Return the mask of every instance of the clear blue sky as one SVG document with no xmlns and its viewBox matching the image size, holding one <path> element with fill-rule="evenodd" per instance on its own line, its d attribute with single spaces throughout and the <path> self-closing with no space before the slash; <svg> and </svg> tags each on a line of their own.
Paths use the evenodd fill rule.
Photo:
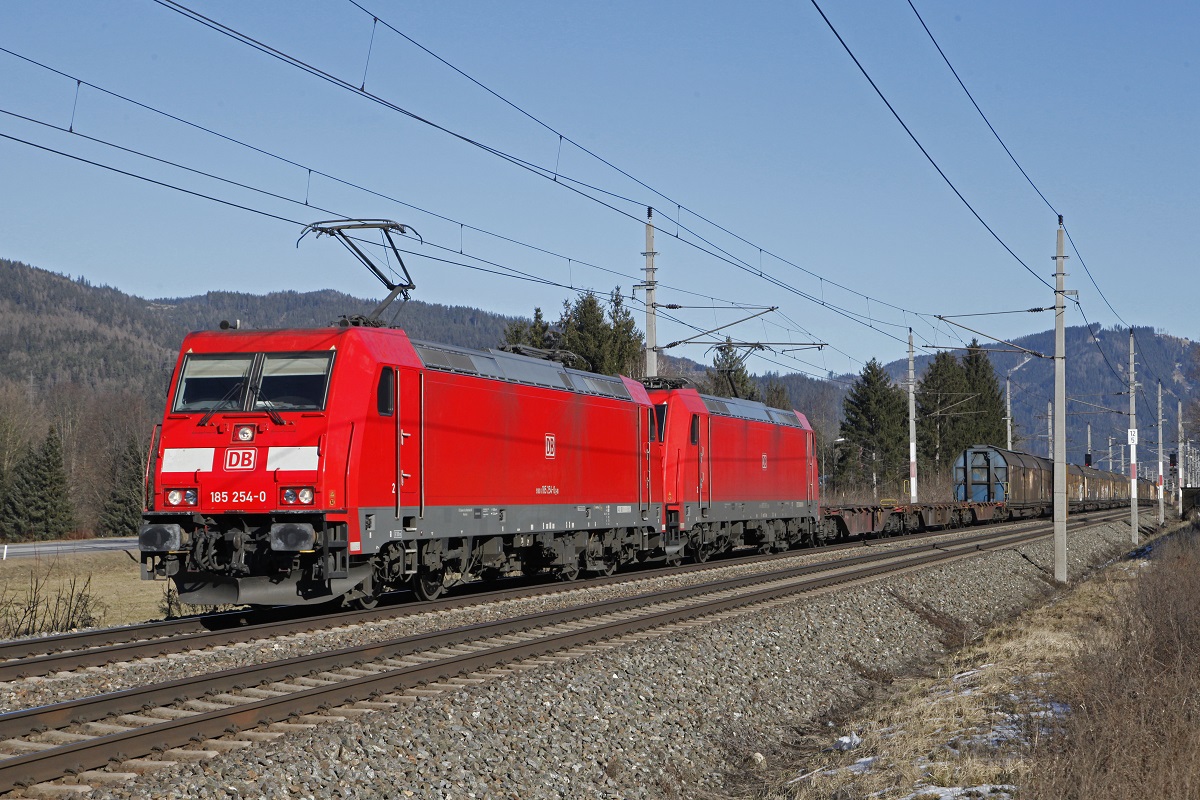
<svg viewBox="0 0 1200 800">
<path fill-rule="evenodd" d="M 188 1 L 190 8 L 358 86 L 377 17 L 365 90 L 470 139 L 628 199 L 608 201 L 634 218 L 657 208 L 660 281 L 701 295 L 660 289 L 662 303 L 778 305 L 783 311 L 730 330 L 744 340 L 829 342 L 827 350 L 751 359 L 751 370 L 858 371 L 867 358 L 900 359 L 908 324 L 921 342 L 953 346 L 959 338 L 929 316 L 1052 306 L 1053 297 L 967 210 L 896 122 L 810 3 L 402 3 L 360 0 L 370 15 L 341 0 L 256 3 Z M 644 226 L 632 219 L 454 137 L 295 69 L 148 0 L 103 3 L 6 0 L 0 7 L 0 46 L 83 80 L 454 221 L 357 191 L 117 100 L 74 82 L 0 52 L 0 109 L 68 128 L 95 137 L 349 216 L 389 218 L 415 226 L 434 247 L 411 243 L 416 252 L 479 265 L 456 250 L 563 284 L 629 291 L 634 279 L 591 269 L 579 261 L 638 277 Z M 1101 289 L 1125 322 L 1200 339 L 1197 317 L 1197 54 L 1200 6 L 1182 2 L 973 3 L 913 0 L 946 54 L 1018 160 L 1060 213 Z M 0 255 L 149 297 L 189 295 L 212 290 L 336 289 L 379 297 L 379 284 L 332 241 L 307 239 L 296 249 L 299 228 L 0 138 Z M 821 3 L 851 49 L 950 180 L 1021 260 L 1052 283 L 1056 219 L 992 137 L 904 0 L 846 4 Z M 0 133 L 295 220 L 315 221 L 329 214 L 125 154 L 75 135 L 0 114 Z M 407 259 L 422 300 L 528 315 L 537 304 L 553 317 L 571 290 L 495 276 L 416 255 Z M 385 21 L 548 125 L 663 194 L 658 195 L 585 154 L 385 28 Z M 1070 249 L 1069 281 L 1090 321 L 1119 325 Z M 962 322 L 1006 338 L 1049 328 L 1052 314 L 966 318 Z M 708 329 L 748 314 L 739 310 L 690 309 L 669 313 Z M 703 252 L 715 248 L 791 287 L 782 288 Z M 660 319 L 660 342 L 686 338 L 693 329 Z M 459 227 L 460 222 L 553 252 L 553 256 Z M 673 351 L 707 361 L 703 346 Z M 791 289 L 845 309 L 840 315 Z M 1073 308 L 1067 324 L 1084 324 Z"/>
</svg>

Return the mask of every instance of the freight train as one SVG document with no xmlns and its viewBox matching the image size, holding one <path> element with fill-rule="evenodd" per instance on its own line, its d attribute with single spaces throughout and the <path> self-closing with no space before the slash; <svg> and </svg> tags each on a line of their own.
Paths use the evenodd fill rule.
<svg viewBox="0 0 1200 800">
<path fill-rule="evenodd" d="M 173 376 L 164 419 L 156 431 L 147 472 L 147 500 L 140 540 L 144 577 L 173 579 L 184 603 L 305 604 L 340 599 L 370 606 L 383 592 L 406 587 L 428 600 L 455 583 L 543 572 L 571 580 L 583 573 L 608 574 L 624 564 L 701 559 L 739 545 L 776 550 L 813 540 L 818 531 L 818 482 L 813 431 L 804 416 L 745 401 L 706 397 L 688 389 L 572 370 L 555 361 L 495 350 L 474 350 L 412 340 L 399 329 L 355 325 L 313 330 L 197 332 L 186 337 Z"/>
<path fill-rule="evenodd" d="M 821 508 L 814 432 L 804 415 L 744 400 L 712 397 L 666 380 L 637 381 L 571 369 L 556 361 L 497 350 L 476 350 L 408 339 L 400 329 L 351 324 L 323 329 L 256 331 L 226 329 L 188 334 L 174 369 L 164 419 L 155 431 L 147 466 L 144 520 L 139 537 L 143 579 L 172 579 L 183 602 L 197 604 L 301 605 L 336 600 L 369 608 L 386 592 L 407 588 L 423 599 L 437 598 L 449 585 L 542 573 L 570 581 L 584 574 L 606 575 L 625 565 L 700 560 L 738 548 L 766 552 L 865 534 L 888 535 L 1047 513 L 1051 496 L 1048 461 L 996 448 L 972 447 L 960 457 L 957 503 Z M 1081 509 L 1128 499 L 1119 476 L 1072 467 L 1072 502 Z"/>
<path fill-rule="evenodd" d="M 976 445 L 966 450 L 955 462 L 956 499 L 962 502 L 1003 503 L 1008 518 L 1040 516 L 1051 514 L 1053 510 L 1053 462 L 1045 458 L 987 445 Z M 1086 466 L 1068 465 L 1067 495 L 1071 511 L 1088 511 L 1130 504 L 1131 477 Z M 1157 486 L 1151 481 L 1139 478 L 1137 482 L 1139 504 L 1157 500 Z"/>
</svg>

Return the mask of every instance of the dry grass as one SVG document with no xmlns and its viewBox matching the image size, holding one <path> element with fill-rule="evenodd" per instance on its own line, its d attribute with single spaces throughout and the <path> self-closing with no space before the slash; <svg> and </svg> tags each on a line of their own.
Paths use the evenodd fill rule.
<svg viewBox="0 0 1200 800">
<path fill-rule="evenodd" d="M 163 583 L 140 580 L 139 566 L 124 551 L 81 554 L 66 554 L 43 558 L 25 558 L 0 561 L 0 637 L 8 638 L 23 632 L 3 628 L 4 621 L 27 617 L 31 607 L 42 609 L 42 617 L 56 623 L 53 627 L 74 627 L 82 624 L 113 626 L 161 618 L 160 605 L 163 599 Z M 38 632 L 47 632 L 50 628 L 43 626 Z M 74 610 L 68 614 L 66 606 Z"/>
<path fill-rule="evenodd" d="M 1023 796 L 1043 800 L 1151 798 L 1194 798 L 1200 796 L 1200 545 L 1194 537 L 1178 537 L 1156 551 L 1141 580 L 1125 588 L 1107 614 L 1099 615 L 1088 639 L 1053 688 L 1072 711 L 1058 721 L 1057 735 L 1035 751 L 1031 776 Z"/>
<path fill-rule="evenodd" d="M 1081 775 L 1068 773 L 1067 762 L 1075 759 L 1081 770 L 1108 777 L 1113 769 L 1103 766 L 1115 748 L 1127 751 L 1119 762 L 1148 764 L 1148 750 L 1161 749 L 1164 773 L 1168 758 L 1183 756 L 1177 746 L 1165 746 L 1162 736 L 1177 736 L 1181 742 L 1200 743 L 1200 680 L 1187 688 L 1174 681 L 1155 694 L 1175 698 L 1179 728 L 1153 730 L 1149 723 L 1123 733 L 1100 733 L 1098 729 L 1116 725 L 1084 714 L 1066 715 L 1067 707 L 1055 700 L 1104 695 L 1092 686 L 1067 692 L 1063 680 L 1074 664 L 1095 664 L 1113 685 L 1139 687 L 1105 696 L 1105 705 L 1124 697 L 1143 702 L 1167 665 L 1189 662 L 1200 679 L 1200 557 L 1188 566 L 1181 556 L 1169 557 L 1189 578 L 1167 577 L 1170 593 L 1148 580 L 1136 580 L 1144 570 L 1134 563 L 1119 563 L 1068 592 L 1059 592 L 1051 601 L 987 632 L 982 638 L 950 654 L 932 674 L 896 679 L 868 704 L 846 714 L 830 714 L 769 755 L 768 763 L 780 766 L 758 770 L 736 796 L 793 800 L 850 800 L 861 797 L 904 798 L 940 797 L 939 788 L 962 787 L 962 797 L 1007 797 L 1016 795 L 1056 800 L 1068 798 L 1197 797 L 1200 792 L 1176 793 L 1164 788 L 1099 792 L 1097 780 L 1081 791 Z M 1155 600 L 1154 614 L 1170 633 L 1164 647 L 1131 637 L 1135 632 L 1118 621 L 1131 595 Z M 1157 668 L 1156 678 L 1145 672 L 1128 682 L 1129 666 L 1098 659 L 1098 654 L 1121 655 Z M 938 624 L 946 643 L 962 645 L 969 633 L 949 624 Z M 1087 742 L 1089 725 L 1097 747 L 1083 760 L 1065 742 Z M 853 733 L 862 741 L 844 752 L 833 748 L 836 737 Z M 1140 723 L 1162 722 L 1163 710 L 1155 707 L 1135 716 Z M 1187 612 L 1166 613 L 1165 604 Z M 1197 761 L 1198 748 L 1185 756 Z M 1053 786 L 1074 791 L 1048 791 Z"/>
</svg>

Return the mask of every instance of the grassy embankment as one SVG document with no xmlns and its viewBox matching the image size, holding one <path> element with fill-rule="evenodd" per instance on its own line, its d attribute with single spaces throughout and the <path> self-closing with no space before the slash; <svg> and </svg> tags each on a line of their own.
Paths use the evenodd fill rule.
<svg viewBox="0 0 1200 800">
<path fill-rule="evenodd" d="M 1161 540 L 1147 559 L 1124 560 L 949 655 L 932 676 L 884 677 L 890 685 L 864 707 L 801 734 L 767 760 L 770 765 L 738 795 L 793 800 L 848 800 L 861 797 L 929 799 L 952 797 L 1019 797 L 1023 800 L 1126 800 L 1133 797 L 1200 798 L 1200 529 Z M 836 737 L 853 733 L 862 741 L 845 752 L 832 748 Z"/>
<path fill-rule="evenodd" d="M 88 626 L 115 626 L 163 617 L 164 583 L 140 580 L 139 566 L 124 551 L 0 560 L 0 639 Z"/>
</svg>

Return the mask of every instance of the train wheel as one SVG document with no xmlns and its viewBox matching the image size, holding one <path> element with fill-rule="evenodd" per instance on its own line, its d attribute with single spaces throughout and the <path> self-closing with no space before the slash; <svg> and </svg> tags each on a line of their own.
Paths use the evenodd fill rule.
<svg viewBox="0 0 1200 800">
<path fill-rule="evenodd" d="M 561 581 L 566 582 L 572 582 L 578 579 L 580 574 L 580 569 L 578 563 L 573 564 L 564 565 L 559 568 L 556 573 L 556 578 Z"/>
<path fill-rule="evenodd" d="M 344 602 L 345 607 L 360 610 L 371 610 L 378 606 L 380 598 L 375 588 L 376 584 L 374 578 L 370 577 L 352 591 Z"/>
<path fill-rule="evenodd" d="M 379 596 L 374 594 L 360 596 L 354 599 L 349 602 L 350 607 L 359 610 L 368 611 L 377 607 L 380 600 Z"/>
<path fill-rule="evenodd" d="M 412 580 L 412 589 L 419 599 L 425 601 L 435 600 L 444 593 L 443 570 L 428 571 L 422 569 Z"/>
</svg>

